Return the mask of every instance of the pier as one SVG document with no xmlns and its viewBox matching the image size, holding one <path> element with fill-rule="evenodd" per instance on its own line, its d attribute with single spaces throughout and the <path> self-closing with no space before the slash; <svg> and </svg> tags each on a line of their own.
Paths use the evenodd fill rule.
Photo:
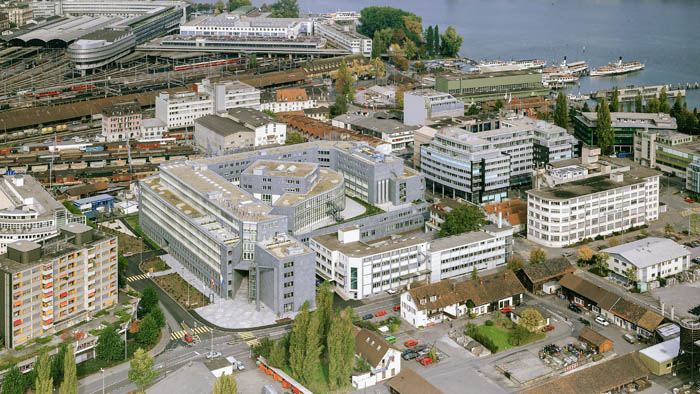
<svg viewBox="0 0 700 394">
<path fill-rule="evenodd" d="M 695 82 L 693 83 L 679 84 L 675 85 L 669 84 L 665 85 L 643 86 L 629 86 L 621 88 L 618 88 L 620 102 L 633 102 L 638 94 L 641 94 L 642 98 L 645 100 L 652 98 L 658 98 L 663 87 L 666 87 L 666 93 L 669 98 L 674 98 L 679 95 L 684 98 L 686 94 L 686 90 L 696 89 L 700 89 L 700 83 Z M 600 100 L 604 97 L 609 101 L 612 96 L 613 89 L 606 89 L 591 93 L 590 97 L 596 100 Z"/>
</svg>

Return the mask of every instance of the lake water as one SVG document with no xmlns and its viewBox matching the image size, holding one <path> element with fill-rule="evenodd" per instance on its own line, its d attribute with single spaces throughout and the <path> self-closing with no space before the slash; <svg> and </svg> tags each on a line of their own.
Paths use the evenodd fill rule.
<svg viewBox="0 0 700 394">
<path fill-rule="evenodd" d="M 451 24 L 464 39 L 460 54 L 471 59 L 524 59 L 537 58 L 545 60 L 550 64 L 559 62 L 565 55 L 570 61 L 585 60 L 593 68 L 605 65 L 621 56 L 628 61 L 641 61 L 647 65 L 643 71 L 615 77 L 585 77 L 580 80 L 580 91 L 584 93 L 614 86 L 672 84 L 700 81 L 700 1 L 694 0 L 432 0 L 299 0 L 300 12 L 355 11 L 373 5 L 390 6 L 410 11 L 422 18 L 424 27 L 438 24 L 442 33 Z M 700 107 L 700 90 L 689 90 L 687 96 L 688 108 Z M 255 1 L 258 6 L 263 3 Z"/>
</svg>

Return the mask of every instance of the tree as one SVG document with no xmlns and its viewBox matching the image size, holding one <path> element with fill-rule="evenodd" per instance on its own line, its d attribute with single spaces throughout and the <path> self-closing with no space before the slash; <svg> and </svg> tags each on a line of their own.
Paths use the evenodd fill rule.
<svg viewBox="0 0 700 394">
<path fill-rule="evenodd" d="M 217 13 L 223 11 L 224 11 L 225 5 L 223 1 L 224 0 L 217 0 L 217 2 L 215 4 L 215 8 L 217 12 Z"/>
<path fill-rule="evenodd" d="M 664 228 L 664 232 L 666 235 L 670 235 L 675 233 L 675 230 L 673 226 L 669 223 L 667 223 Z"/>
<path fill-rule="evenodd" d="M 315 312 L 311 316 L 308 326 L 306 328 L 306 345 L 302 370 L 302 379 L 308 384 L 316 381 L 318 372 L 318 366 L 320 362 L 320 358 L 323 348 L 320 332 L 321 316 Z"/>
<path fill-rule="evenodd" d="M 346 95 L 348 100 L 352 101 L 354 96 L 354 92 L 352 86 L 353 81 L 352 76 L 349 71 L 346 63 L 344 58 L 336 74 L 336 78 L 335 83 L 336 87 L 336 91 Z"/>
<path fill-rule="evenodd" d="M 130 362 L 130 368 L 128 372 L 128 379 L 137 386 L 141 388 L 151 383 L 158 375 L 157 371 L 153 370 L 153 358 L 142 348 L 138 348 L 135 353 L 133 358 Z"/>
<path fill-rule="evenodd" d="M 610 112 L 619 112 L 620 110 L 619 91 L 617 87 L 616 86 L 613 90 L 611 97 L 611 102 L 610 100 L 609 108 Z"/>
<path fill-rule="evenodd" d="M 371 60 L 372 71 L 374 76 L 375 76 L 375 83 L 386 74 L 386 71 L 385 66 L 381 59 L 377 57 Z"/>
<path fill-rule="evenodd" d="M 249 69 L 257 69 L 258 65 L 257 57 L 256 54 L 251 54 L 248 60 L 248 65 Z"/>
<path fill-rule="evenodd" d="M 355 370 L 356 370 L 361 373 L 366 373 L 371 371 L 371 366 L 366 360 L 363 356 L 361 356 L 357 358 L 355 365 Z"/>
<path fill-rule="evenodd" d="M 523 259 L 518 256 L 515 255 L 508 258 L 507 263 L 507 268 L 514 272 L 518 271 L 523 268 L 524 264 L 524 263 Z"/>
<path fill-rule="evenodd" d="M 601 275 L 607 275 L 607 272 L 609 268 L 608 260 L 610 256 L 606 253 L 602 252 L 595 255 L 594 258 L 595 265 L 598 271 Z"/>
<path fill-rule="evenodd" d="M 154 320 L 156 323 L 158 328 L 162 328 L 165 327 L 166 323 L 166 319 L 163 311 L 160 307 L 160 306 L 157 305 L 151 310 L 150 315 L 152 315 Z"/>
<path fill-rule="evenodd" d="M 636 282 L 637 280 L 637 268 L 634 266 L 630 266 L 625 272 L 625 276 L 627 280 L 631 283 Z"/>
<path fill-rule="evenodd" d="M 306 141 L 302 135 L 298 133 L 294 132 L 287 132 L 285 141 L 285 145 L 292 145 L 306 142 Z"/>
<path fill-rule="evenodd" d="M 270 353 L 268 361 L 275 367 L 280 368 L 287 366 L 289 337 L 290 336 L 286 335 L 279 339 L 274 345 Z"/>
<path fill-rule="evenodd" d="M 611 120 L 609 108 L 605 99 L 603 97 L 598 108 L 597 115 L 597 122 L 595 132 L 598 145 L 601 149 L 601 153 L 604 155 L 609 155 L 613 152 L 614 142 L 614 131 Z"/>
<path fill-rule="evenodd" d="M 229 0 L 228 3 L 228 9 L 229 11 L 233 11 L 240 7 L 245 6 L 250 6 L 251 4 L 250 0 Z"/>
<path fill-rule="evenodd" d="M 290 336 L 289 345 L 289 366 L 294 377 L 301 378 L 303 375 L 303 367 L 305 358 L 306 344 L 307 327 L 310 321 L 309 304 L 307 300 L 303 305 L 301 310 L 294 319 Z"/>
<path fill-rule="evenodd" d="M 329 370 L 329 381 L 332 389 L 346 385 L 349 380 L 352 373 L 352 368 L 354 360 L 355 349 L 352 320 L 352 309 L 349 307 L 343 311 L 334 315 L 331 325 L 327 342 L 327 349 L 329 362 L 328 366 Z"/>
<path fill-rule="evenodd" d="M 529 308 L 522 311 L 520 318 L 519 324 L 525 327 L 531 332 L 535 331 L 543 324 L 544 320 L 542 316 L 538 311 L 534 309 Z"/>
<path fill-rule="evenodd" d="M 421 61 L 419 61 L 414 63 L 414 68 L 416 72 L 420 75 L 421 75 L 425 72 L 426 68 L 425 63 Z"/>
<path fill-rule="evenodd" d="M 347 112 L 348 108 L 348 104 L 347 97 L 343 94 L 338 94 L 335 99 L 335 103 L 330 108 L 331 115 L 335 116 L 343 114 Z"/>
<path fill-rule="evenodd" d="M 149 286 L 144 289 L 139 305 L 138 309 L 137 314 L 139 318 L 148 314 L 158 303 L 158 296 L 154 287 L 153 286 Z"/>
<path fill-rule="evenodd" d="M 679 94 L 675 97 L 673 106 L 670 110 L 670 115 L 677 118 L 683 111 L 682 99 L 680 94 Z"/>
<path fill-rule="evenodd" d="M 653 97 L 652 97 L 647 100 L 645 109 L 647 113 L 656 113 L 660 112 L 660 102 L 657 98 Z"/>
<path fill-rule="evenodd" d="M 635 98 L 634 105 L 635 112 L 639 113 L 644 112 L 643 106 L 643 102 L 642 98 L 641 93 L 638 92 Z"/>
<path fill-rule="evenodd" d="M 53 380 L 51 377 L 51 365 L 48 354 L 45 350 L 41 354 L 35 368 L 37 372 L 36 383 L 36 390 L 33 390 L 35 394 L 53 394 Z"/>
<path fill-rule="evenodd" d="M 583 262 L 589 264 L 593 258 L 594 253 L 592 249 L 585 245 L 578 250 L 578 254 L 577 256 L 579 260 L 579 262 Z"/>
<path fill-rule="evenodd" d="M 445 220 L 442 224 L 439 234 L 441 237 L 459 234 L 462 233 L 477 230 L 486 223 L 485 215 L 479 206 L 469 204 L 465 204 L 454 209 L 446 215 Z"/>
<path fill-rule="evenodd" d="M 479 278 L 476 265 L 475 264 L 471 273 L 471 280 L 477 280 Z"/>
<path fill-rule="evenodd" d="M 535 248 L 530 251 L 529 263 L 532 264 L 537 264 L 542 263 L 546 261 L 546 252 L 541 248 Z"/>
<path fill-rule="evenodd" d="M 564 91 L 559 91 L 556 100 L 555 110 L 554 117 L 554 123 L 558 126 L 563 128 L 567 128 L 569 119 L 567 107 L 567 99 L 563 92 Z"/>
<path fill-rule="evenodd" d="M 2 386 L 2 394 L 23 394 L 26 390 L 25 378 L 21 371 L 20 371 L 16 365 L 13 365 L 10 369 L 3 377 Z"/>
<path fill-rule="evenodd" d="M 107 362 L 122 360 L 124 353 L 124 345 L 114 326 L 108 326 L 101 331 L 98 338 L 98 343 L 96 347 L 96 353 L 98 358 Z"/>
<path fill-rule="evenodd" d="M 495 103 L 494 107 L 496 111 L 500 111 L 503 107 L 503 101 L 501 99 L 497 99 Z"/>
<path fill-rule="evenodd" d="M 434 41 L 433 28 L 432 26 L 428 26 L 425 39 L 426 41 L 426 48 L 428 56 L 432 57 L 434 54 L 434 46 L 433 48 Z"/>
<path fill-rule="evenodd" d="M 591 112 L 590 109 L 590 108 L 587 102 L 584 102 L 582 109 L 582 112 Z"/>
<path fill-rule="evenodd" d="M 271 5 L 271 12 L 270 17 L 275 18 L 299 18 L 299 8 L 297 0 L 279 0 Z"/>
<path fill-rule="evenodd" d="M 373 6 L 362 9 L 360 13 L 358 32 L 368 37 L 374 37 L 375 32 L 389 28 L 393 30 L 401 30 L 404 36 L 409 36 L 414 42 L 421 39 L 419 34 L 416 38 L 415 33 L 416 27 L 415 22 L 421 23 L 421 18 L 409 12 L 397 8 Z"/>
<path fill-rule="evenodd" d="M 659 112 L 668 113 L 670 112 L 671 108 L 671 107 L 668 101 L 668 98 L 666 86 L 663 86 L 660 92 L 659 97 Z"/>
<path fill-rule="evenodd" d="M 68 351 L 68 345 L 64 342 L 60 344 L 58 351 L 54 356 L 51 363 L 51 375 L 53 379 L 54 386 L 59 386 L 63 380 L 64 374 L 64 360 Z"/>
<path fill-rule="evenodd" d="M 609 247 L 614 247 L 620 245 L 620 242 L 618 238 L 614 236 L 613 236 L 608 239 L 608 243 Z"/>
<path fill-rule="evenodd" d="M 463 37 L 457 35 L 455 29 L 451 26 L 449 26 L 441 37 L 442 41 L 442 45 L 441 50 L 442 55 L 449 57 L 456 57 L 458 54 L 461 46 L 463 42 Z"/>
<path fill-rule="evenodd" d="M 78 382 L 76 370 L 76 361 L 74 353 L 71 347 L 70 351 L 67 351 L 64 358 L 64 365 L 63 369 L 65 372 L 63 376 L 63 382 L 60 387 L 59 394 L 74 394 L 78 393 Z"/>
<path fill-rule="evenodd" d="M 224 373 L 217 379 L 214 385 L 213 390 L 213 394 L 237 394 L 237 382 L 232 374 L 228 374 L 228 375 Z"/>
<path fill-rule="evenodd" d="M 440 37 L 439 28 L 437 24 L 436 24 L 433 30 L 433 36 L 434 40 L 433 45 L 434 52 L 436 55 L 440 55 L 441 53 Z"/>
<path fill-rule="evenodd" d="M 626 104 L 626 112 L 630 113 L 631 111 L 632 113 L 632 102 L 628 101 Z"/>
<path fill-rule="evenodd" d="M 527 328 L 519 324 L 515 328 L 510 334 L 509 338 L 509 342 L 513 345 L 518 346 L 530 336 L 530 333 Z"/>
<path fill-rule="evenodd" d="M 136 340 L 144 348 L 155 343 L 158 337 L 159 331 L 160 333 L 160 328 L 157 322 L 152 313 L 150 313 L 140 322 Z"/>
<path fill-rule="evenodd" d="M 325 343 L 330 328 L 333 311 L 333 293 L 330 289 L 330 282 L 324 281 L 319 288 L 316 295 L 316 309 L 314 313 L 319 315 L 319 331 L 321 339 L 321 343 Z"/>
<path fill-rule="evenodd" d="M 399 109 L 403 109 L 404 105 L 404 94 L 406 89 L 406 85 L 401 85 L 396 89 L 395 96 L 395 100 L 396 104 Z"/>
<path fill-rule="evenodd" d="M 467 114 L 468 115 L 472 116 L 473 115 L 478 115 L 479 111 L 477 106 L 475 105 L 477 104 L 471 104 L 468 109 Z"/>
</svg>

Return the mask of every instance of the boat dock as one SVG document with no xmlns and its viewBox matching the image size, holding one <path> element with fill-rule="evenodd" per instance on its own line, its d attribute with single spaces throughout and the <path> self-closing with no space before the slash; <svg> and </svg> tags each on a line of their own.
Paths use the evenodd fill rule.
<svg viewBox="0 0 700 394">
<path fill-rule="evenodd" d="M 679 95 L 684 98 L 686 94 L 686 90 L 700 88 L 700 84 L 697 82 L 692 83 L 673 85 L 670 84 L 666 85 L 642 86 L 629 86 L 621 88 L 618 88 L 620 102 L 633 102 L 638 94 L 640 94 L 644 100 L 654 97 L 658 98 L 663 87 L 666 87 L 667 96 L 670 98 L 674 98 Z M 604 96 L 607 100 L 611 100 L 613 89 L 607 89 L 591 93 L 591 98 L 598 100 L 602 99 Z"/>
</svg>

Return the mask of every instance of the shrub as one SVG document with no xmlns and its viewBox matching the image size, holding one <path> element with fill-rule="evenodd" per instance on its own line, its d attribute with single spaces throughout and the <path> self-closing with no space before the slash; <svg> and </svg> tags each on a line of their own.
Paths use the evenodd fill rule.
<svg viewBox="0 0 700 394">
<path fill-rule="evenodd" d="M 491 320 L 486 320 L 485 325 L 488 326 L 493 326 L 494 324 L 495 323 Z"/>
<path fill-rule="evenodd" d="M 598 240 L 602 240 L 605 238 L 601 235 L 598 235 L 593 239 L 597 241 Z"/>
</svg>

